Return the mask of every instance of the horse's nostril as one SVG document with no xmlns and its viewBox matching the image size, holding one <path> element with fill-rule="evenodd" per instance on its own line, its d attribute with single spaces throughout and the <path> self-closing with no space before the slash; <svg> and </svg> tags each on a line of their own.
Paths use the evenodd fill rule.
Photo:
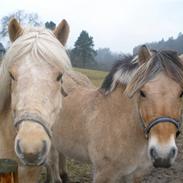
<svg viewBox="0 0 183 183">
<path fill-rule="evenodd" d="M 22 154 L 22 151 L 20 145 L 20 140 L 17 140 L 16 149 L 16 150 L 18 154 Z"/>
<path fill-rule="evenodd" d="M 153 146 L 150 150 L 150 155 L 153 159 L 157 159 L 158 158 L 158 154 L 155 148 Z"/>
<path fill-rule="evenodd" d="M 174 146 L 173 148 L 171 148 L 169 155 L 170 158 L 174 158 L 176 155 L 177 150 Z"/>
<path fill-rule="evenodd" d="M 45 140 L 43 142 L 43 147 L 40 153 L 40 156 L 43 156 L 47 151 L 47 144 Z"/>
</svg>

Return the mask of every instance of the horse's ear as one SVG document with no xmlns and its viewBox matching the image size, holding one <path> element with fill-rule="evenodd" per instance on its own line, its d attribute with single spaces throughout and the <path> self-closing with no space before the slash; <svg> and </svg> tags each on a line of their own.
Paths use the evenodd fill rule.
<svg viewBox="0 0 183 183">
<path fill-rule="evenodd" d="M 149 49 L 148 49 L 146 45 L 144 45 L 140 47 L 138 55 L 139 59 L 139 64 L 142 64 L 148 61 L 151 57 L 151 53 Z"/>
<path fill-rule="evenodd" d="M 13 42 L 22 34 L 23 30 L 19 23 L 18 22 L 15 18 L 14 18 L 10 20 L 8 27 L 9 37 L 12 42 Z"/>
<path fill-rule="evenodd" d="M 57 38 L 62 44 L 64 47 L 66 43 L 69 35 L 69 30 L 70 32 L 69 26 L 66 20 L 64 18 L 55 29 L 54 32 L 54 33 Z"/>
</svg>

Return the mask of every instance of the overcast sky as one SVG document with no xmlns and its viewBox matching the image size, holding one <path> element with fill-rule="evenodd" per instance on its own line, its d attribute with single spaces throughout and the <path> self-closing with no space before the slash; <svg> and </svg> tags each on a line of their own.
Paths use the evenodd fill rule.
<svg viewBox="0 0 183 183">
<path fill-rule="evenodd" d="M 0 18 L 17 10 L 24 10 L 28 12 L 34 12 L 38 14 L 43 22 L 51 20 L 58 24 L 64 17 L 70 25 L 70 35 L 67 47 L 72 47 L 82 29 L 88 31 L 90 35 L 94 37 L 95 48 L 102 48 L 107 47 L 114 51 L 118 52 L 131 53 L 134 46 L 147 42 L 158 41 L 164 38 L 165 40 L 172 36 L 177 37 L 178 33 L 183 31 L 183 0 L 2 0 L 0 6 Z"/>
</svg>

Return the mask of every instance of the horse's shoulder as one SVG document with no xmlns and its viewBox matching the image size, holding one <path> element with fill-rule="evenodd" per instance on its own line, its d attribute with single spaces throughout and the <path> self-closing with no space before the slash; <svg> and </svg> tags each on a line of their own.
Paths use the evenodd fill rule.
<svg viewBox="0 0 183 183">
<path fill-rule="evenodd" d="M 92 84 L 92 83 L 87 76 L 79 72 L 73 70 L 69 70 L 65 72 L 63 76 L 63 86 L 64 90 L 68 93 L 72 92 L 78 88 L 86 88 L 91 89 L 96 87 Z"/>
</svg>

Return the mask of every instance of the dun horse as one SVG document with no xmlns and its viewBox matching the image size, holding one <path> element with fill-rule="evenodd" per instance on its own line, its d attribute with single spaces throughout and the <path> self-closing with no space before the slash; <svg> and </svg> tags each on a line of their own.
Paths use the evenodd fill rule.
<svg viewBox="0 0 183 183">
<path fill-rule="evenodd" d="M 53 125 L 53 141 L 60 154 L 60 169 L 61 173 L 65 172 L 63 159 L 62 155 L 64 155 L 78 160 L 92 163 L 94 175 L 93 182 L 98 183 L 111 183 L 116 182 L 121 176 L 123 181 L 140 182 L 139 178 L 143 175 L 139 174 L 152 164 L 156 167 L 170 167 L 175 161 L 177 154 L 177 147 L 175 141 L 176 136 L 178 135 L 181 121 L 182 109 L 183 83 L 183 67 L 180 59 L 175 52 L 170 51 L 150 52 L 145 45 L 139 51 L 138 59 L 132 59 L 131 57 L 127 57 L 123 60 L 117 63 L 105 79 L 100 89 L 96 89 L 79 86 L 73 90 L 64 98 L 63 102 L 64 108 L 60 115 L 61 119 Z M 65 79 L 64 84 L 68 82 Z"/>
<path fill-rule="evenodd" d="M 19 183 L 34 183 L 38 181 L 39 168 L 37 167 L 25 166 L 22 164 L 35 166 L 44 164 L 50 150 L 52 133 L 51 128 L 55 121 L 62 107 L 62 103 L 61 84 L 60 80 L 62 75 L 65 70 L 70 68 L 70 61 L 65 51 L 64 46 L 68 38 L 69 28 L 67 23 L 64 19 L 55 30 L 54 33 L 43 28 L 25 28 L 24 30 L 14 18 L 10 22 L 8 27 L 10 40 L 13 42 L 2 62 L 0 70 L 0 153 L 0 158 L 19 159 L 22 163 L 19 162 Z"/>
</svg>

